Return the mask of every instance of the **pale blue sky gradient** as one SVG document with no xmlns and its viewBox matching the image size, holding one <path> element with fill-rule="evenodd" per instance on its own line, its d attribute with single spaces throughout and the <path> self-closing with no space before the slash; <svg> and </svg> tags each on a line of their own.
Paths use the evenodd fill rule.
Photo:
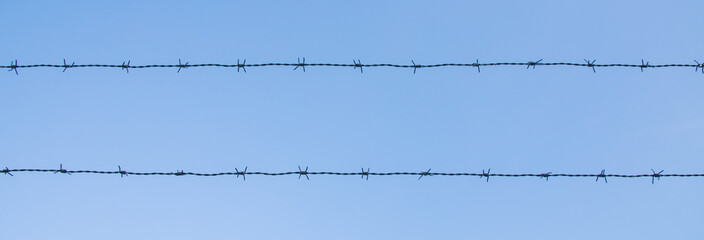
<svg viewBox="0 0 704 240">
<path fill-rule="evenodd" d="M 171 69 L 131 69 L 129 74 L 116 69 L 25 69 L 0 74 L 0 168 L 50 168 L 116 170 L 118 164 L 128 171 L 169 171 L 220 172 L 248 166 L 250 171 L 295 171 L 297 165 L 310 166 L 311 171 L 357 171 L 362 167 L 377 171 L 479 172 L 490 167 L 494 173 L 600 173 L 640 174 L 663 168 L 666 173 L 704 173 L 704 76 L 689 69 L 600 68 L 540 67 L 528 70 L 524 67 L 458 68 L 421 69 L 414 75 L 411 69 L 366 68 L 361 75 L 357 69 L 306 67 L 306 73 L 285 68 L 248 68 L 246 74 L 223 68 Z M 13 177 L 0 175 L 0 231 L 5 239 L 446 239 L 452 238 L 535 239 L 589 239 L 600 238 L 647 239 L 691 239 L 703 236 L 702 179 L 666 178 L 652 185 L 649 179 L 610 179 L 608 184 L 584 178 L 492 178 L 489 183 L 477 177 L 370 177 L 367 182 L 356 176 L 312 176 L 310 181 L 289 177 L 248 176 L 246 182 L 234 177 L 177 177 L 18 173 Z M 294 62 L 302 56 L 309 62 L 411 63 L 526 61 L 573 62 L 596 58 L 598 63 L 693 63 L 692 59 L 703 59 L 702 1 L 594 1 L 4 1 L 0 10 L 3 34 L 0 38 L 0 60 L 22 64 L 69 62 L 115 64 L 176 64 L 179 58 L 192 63 L 232 63 L 246 58 L 248 62 Z"/>
</svg>

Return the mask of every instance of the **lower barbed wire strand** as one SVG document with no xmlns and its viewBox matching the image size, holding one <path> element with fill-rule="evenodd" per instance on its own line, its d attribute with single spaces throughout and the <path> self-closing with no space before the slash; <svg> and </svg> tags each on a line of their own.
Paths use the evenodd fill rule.
<svg viewBox="0 0 704 240">
<path fill-rule="evenodd" d="M 563 177 L 586 178 L 600 177 L 619 178 L 644 178 L 667 177 L 704 177 L 704 173 L 698 173 L 684 174 L 676 173 L 664 174 L 660 173 L 646 174 L 579 174 L 557 173 L 475 173 L 464 173 L 425 172 L 335 172 L 325 171 L 315 172 L 301 171 L 279 172 L 223 172 L 207 173 L 187 172 L 180 170 L 173 172 L 141 172 L 119 171 L 82 170 L 52 169 L 12 169 L 4 168 L 0 173 L 35 172 L 57 173 L 58 172 L 72 174 L 97 174 L 132 175 L 139 175 L 146 176 L 150 175 L 171 176 L 214 176 L 237 175 L 260 175 L 271 176 L 294 175 L 337 175 L 342 176 L 346 175 L 357 176 L 361 175 L 366 176 L 385 176 L 402 175 L 425 176 L 477 176 L 506 177 Z"/>
<path fill-rule="evenodd" d="M 411 68 L 415 69 L 420 68 L 459 67 L 476 67 L 499 66 L 571 66 L 592 68 L 597 67 L 601 68 L 606 67 L 649 68 L 663 68 L 676 67 L 699 68 L 703 67 L 703 65 L 695 61 L 698 64 L 681 64 L 677 63 L 657 64 L 652 65 L 648 64 L 626 64 L 622 63 L 602 64 L 562 62 L 529 62 L 514 62 L 462 63 L 417 64 L 403 64 L 381 63 L 366 64 L 332 63 L 276 63 L 272 62 L 268 63 L 231 64 L 211 63 L 189 64 L 149 64 L 145 65 L 105 64 L 71 64 L 70 66 L 66 64 L 38 64 L 18 65 L 14 63 L 11 65 L 0 65 L 0 68 L 16 69 L 37 68 L 60 68 L 65 70 L 67 68 L 108 68 L 131 69 L 158 68 L 180 68 L 215 67 L 231 68 L 248 67 L 246 68 L 257 67 L 279 66 L 294 67 L 300 66 L 337 67 L 355 68 L 360 67 L 383 67 L 406 68 Z"/>
</svg>

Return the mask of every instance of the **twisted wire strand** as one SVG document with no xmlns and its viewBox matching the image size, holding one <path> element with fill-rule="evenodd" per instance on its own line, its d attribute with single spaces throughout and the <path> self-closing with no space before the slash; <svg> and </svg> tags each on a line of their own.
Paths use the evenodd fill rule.
<svg viewBox="0 0 704 240">
<path fill-rule="evenodd" d="M 40 172 L 53 173 L 76 174 L 96 174 L 121 175 L 138 175 L 147 176 L 151 175 L 170 176 L 186 176 L 184 175 L 197 176 L 252 175 L 279 176 L 288 175 L 325 175 L 348 176 L 386 176 L 401 175 L 424 176 L 468 176 L 491 177 L 538 177 L 542 178 L 553 177 L 565 177 L 588 178 L 600 177 L 619 178 L 646 178 L 675 177 L 704 177 L 704 173 L 691 173 L 687 174 L 679 173 L 673 173 L 663 174 L 662 172 L 649 174 L 603 174 L 605 173 L 595 174 L 547 173 L 472 173 L 460 172 L 454 173 L 425 171 L 421 172 L 371 172 L 367 171 L 351 172 L 309 171 L 305 170 L 282 172 L 269 172 L 247 171 L 203 173 L 178 171 L 174 172 L 136 172 L 119 170 L 115 171 L 81 170 L 67 170 L 62 167 L 58 169 L 8 169 L 0 170 L 0 173 L 10 174 L 21 172 Z"/>
<path fill-rule="evenodd" d="M 9 69 L 17 74 L 17 69 L 34 68 L 61 68 L 65 70 L 72 68 L 118 68 L 123 70 L 151 68 L 177 68 L 180 73 L 181 69 L 189 68 L 208 67 L 215 67 L 244 69 L 255 67 L 269 67 L 273 66 L 296 67 L 296 68 L 308 66 L 319 67 L 346 67 L 350 68 L 379 67 L 402 68 L 411 68 L 415 70 L 422 68 L 457 67 L 475 67 L 477 68 L 491 66 L 525 66 L 529 68 L 539 66 L 564 66 L 585 67 L 593 69 L 598 68 L 612 67 L 639 68 L 642 70 L 646 68 L 670 68 L 674 67 L 695 68 L 695 72 L 704 69 L 704 64 L 695 60 L 693 64 L 683 64 L 673 63 L 652 65 L 648 62 L 642 61 L 642 64 L 626 64 L 622 63 L 600 64 L 594 64 L 595 60 L 589 61 L 585 59 L 585 63 L 561 62 L 542 62 L 542 59 L 537 61 L 521 62 L 500 62 L 480 63 L 478 60 L 474 63 L 454 63 L 424 64 L 401 64 L 383 63 L 365 64 L 355 61 L 351 64 L 345 63 L 306 63 L 306 61 L 294 63 L 246 63 L 228 64 L 212 63 L 190 64 L 189 63 L 167 64 L 130 65 L 130 61 L 122 64 L 75 64 L 67 65 L 64 59 L 64 64 L 36 64 L 18 65 L 16 60 L 9 65 L 0 65 L 0 68 Z"/>
</svg>

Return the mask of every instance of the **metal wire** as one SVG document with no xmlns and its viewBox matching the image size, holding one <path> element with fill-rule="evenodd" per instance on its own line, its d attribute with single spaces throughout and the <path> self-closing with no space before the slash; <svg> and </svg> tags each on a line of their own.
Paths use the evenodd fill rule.
<svg viewBox="0 0 704 240">
<path fill-rule="evenodd" d="M 606 183 L 608 178 L 651 178 L 653 183 L 663 177 L 704 177 L 704 173 L 685 174 L 679 173 L 675 173 L 663 174 L 663 170 L 657 172 L 651 168 L 652 173 L 644 174 L 606 174 L 606 169 L 597 174 L 581 174 L 559 173 L 548 172 L 544 173 L 491 173 L 491 169 L 477 173 L 458 172 L 454 173 L 442 172 L 431 172 L 431 169 L 419 172 L 370 172 L 369 167 L 365 172 L 364 168 L 357 172 L 352 172 L 308 171 L 308 167 L 302 168 L 299 166 L 298 171 L 282 172 L 265 172 L 249 171 L 246 166 L 243 171 L 239 171 L 236 167 L 234 172 L 218 172 L 208 173 L 186 172 L 182 170 L 178 170 L 174 172 L 137 172 L 125 171 L 120 165 L 116 171 L 80 170 L 70 170 L 64 169 L 62 163 L 59 169 L 12 169 L 6 168 L 0 171 L 2 173 L 13 176 L 12 173 L 25 172 L 30 172 L 61 173 L 69 175 L 74 174 L 97 174 L 120 175 L 121 177 L 133 175 L 144 176 L 154 175 L 163 176 L 225 176 L 227 175 L 242 176 L 245 181 L 247 175 L 281 176 L 286 175 L 298 175 L 299 180 L 303 175 L 309 180 L 309 175 L 359 176 L 368 180 L 369 176 L 386 176 L 403 175 L 418 176 L 418 181 L 424 177 L 437 176 L 477 176 L 484 179 L 488 182 L 490 177 L 537 177 L 540 179 L 544 178 L 547 180 L 551 177 L 596 178 L 596 182 L 602 177 Z"/>
<path fill-rule="evenodd" d="M 186 68 L 212 67 L 235 68 L 246 73 L 246 68 L 283 66 L 284 67 L 293 67 L 293 70 L 300 68 L 305 72 L 305 67 L 340 67 L 356 69 L 360 68 L 360 73 L 364 73 L 363 68 L 381 67 L 394 68 L 411 68 L 415 74 L 418 69 L 427 68 L 454 67 L 476 67 L 479 73 L 482 67 L 501 66 L 524 66 L 535 69 L 538 66 L 562 66 L 585 67 L 590 69 L 596 73 L 596 68 L 616 67 L 629 68 L 637 68 L 642 71 L 648 68 L 670 68 L 674 67 L 693 68 L 697 73 L 701 68 L 701 72 L 704 73 L 704 62 L 701 63 L 695 59 L 693 64 L 682 64 L 672 63 L 651 65 L 649 61 L 641 60 L 640 64 L 615 63 L 603 64 L 595 64 L 596 60 L 590 60 L 584 59 L 584 63 L 564 62 L 542 62 L 542 59 L 536 61 L 518 62 L 496 62 L 480 63 L 478 59 L 473 63 L 451 63 L 425 64 L 417 64 L 412 59 L 410 64 L 398 64 L 386 63 L 362 64 L 360 60 L 352 60 L 352 63 L 306 63 L 305 58 L 299 58 L 297 62 L 293 63 L 253 63 L 247 64 L 246 59 L 242 62 L 238 59 L 236 64 L 205 63 L 197 64 L 191 64 L 178 58 L 178 64 L 162 64 L 130 65 L 132 61 L 125 61 L 121 64 L 76 64 L 73 62 L 69 65 L 64 58 L 63 64 L 37 64 L 19 65 L 17 60 L 11 61 L 9 65 L 0 65 L 0 68 L 8 69 L 12 72 L 18 73 L 18 69 L 33 68 L 60 68 L 64 73 L 67 69 L 78 68 L 114 68 L 125 70 L 129 73 L 129 69 L 158 68 L 175 68 L 177 73 Z"/>
</svg>

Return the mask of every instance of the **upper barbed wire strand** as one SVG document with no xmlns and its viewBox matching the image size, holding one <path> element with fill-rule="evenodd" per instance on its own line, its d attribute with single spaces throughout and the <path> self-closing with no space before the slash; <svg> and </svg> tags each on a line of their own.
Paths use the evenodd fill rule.
<svg viewBox="0 0 704 240">
<path fill-rule="evenodd" d="M 0 65 L 0 68 L 9 69 L 17 74 L 17 69 L 36 68 L 59 68 L 65 70 L 68 68 L 117 68 L 125 70 L 132 69 L 157 68 L 171 68 L 182 69 L 187 68 L 210 67 L 236 68 L 238 69 L 275 66 L 296 67 L 294 68 L 310 66 L 317 67 L 344 67 L 356 69 L 357 68 L 381 67 L 400 68 L 411 68 L 415 70 L 422 68 L 457 67 L 470 67 L 474 68 L 492 66 L 525 66 L 529 68 L 539 66 L 565 66 L 586 67 L 596 72 L 594 68 L 614 67 L 637 68 L 642 70 L 645 68 L 663 68 L 678 67 L 695 68 L 695 72 L 703 68 L 704 64 L 695 60 L 693 64 L 679 64 L 675 63 L 663 64 L 655 64 L 651 65 L 642 60 L 640 64 L 613 63 L 609 64 L 595 64 L 593 60 L 585 63 L 573 62 L 542 62 L 542 59 L 537 61 L 517 62 L 493 62 L 481 63 L 478 61 L 471 63 L 449 63 L 427 64 L 400 64 L 384 63 L 362 64 L 360 60 L 352 63 L 308 63 L 299 59 L 296 63 L 277 63 L 273 62 L 265 63 L 249 63 L 249 64 L 237 62 L 232 64 L 208 63 L 190 64 L 189 62 L 176 64 L 152 64 L 142 65 L 118 64 L 75 64 L 67 65 L 65 61 L 63 64 L 34 64 L 18 65 L 16 60 L 9 65 Z"/>
<path fill-rule="evenodd" d="M 126 171 L 121 167 L 116 171 L 82 170 L 70 170 L 66 169 L 62 166 L 58 169 L 9 169 L 7 168 L 0 170 L 0 173 L 10 174 L 20 172 L 37 172 L 77 174 L 107 174 L 125 176 L 138 175 L 185 176 L 183 175 L 198 176 L 213 176 L 236 175 L 234 176 L 257 175 L 273 176 L 294 175 L 304 176 L 311 175 L 334 175 L 343 176 L 347 175 L 356 176 L 381 176 L 406 175 L 419 176 L 419 180 L 424 176 L 464 176 L 495 177 L 536 177 L 541 178 L 548 177 L 564 177 L 587 178 L 601 177 L 618 178 L 652 178 L 653 184 L 655 179 L 670 177 L 704 177 L 704 173 L 693 173 L 689 174 L 677 173 L 671 173 L 665 174 L 651 170 L 653 174 L 605 174 L 603 169 L 601 173 L 593 174 L 551 173 L 496 173 L 484 172 L 480 173 L 458 172 L 455 173 L 422 171 L 416 172 L 371 172 L 363 170 L 359 172 L 336 172 L 326 171 L 310 172 L 306 170 L 283 172 L 268 172 L 248 171 L 242 172 L 238 171 L 232 172 L 220 172 L 208 173 L 188 172 L 181 170 L 174 172 L 136 172 Z"/>
</svg>

